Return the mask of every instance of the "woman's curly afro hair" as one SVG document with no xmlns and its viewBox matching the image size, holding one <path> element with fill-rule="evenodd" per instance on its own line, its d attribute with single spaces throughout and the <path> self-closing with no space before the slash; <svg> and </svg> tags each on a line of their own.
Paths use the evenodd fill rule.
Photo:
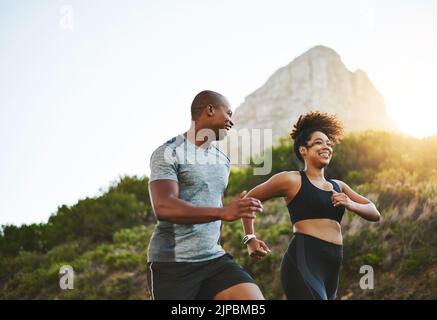
<svg viewBox="0 0 437 320">
<path fill-rule="evenodd" d="M 320 131 L 324 133 L 329 138 L 333 144 L 339 143 L 343 135 L 344 131 L 343 125 L 336 116 L 318 111 L 312 111 L 300 116 L 298 120 L 294 125 L 290 135 L 294 143 L 294 151 L 298 159 L 303 162 L 304 161 L 299 151 L 299 146 L 306 146 L 308 141 L 309 141 L 313 132 Z"/>
</svg>

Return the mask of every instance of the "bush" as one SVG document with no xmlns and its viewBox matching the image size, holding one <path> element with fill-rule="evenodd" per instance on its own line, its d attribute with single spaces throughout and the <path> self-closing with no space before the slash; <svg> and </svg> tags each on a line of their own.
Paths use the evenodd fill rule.
<svg viewBox="0 0 437 320">
<path fill-rule="evenodd" d="M 410 274 L 414 273 L 432 263 L 433 259 L 432 258 L 432 249 L 427 247 L 423 247 L 415 250 L 406 255 L 400 266 L 400 270 L 401 274 Z"/>
</svg>

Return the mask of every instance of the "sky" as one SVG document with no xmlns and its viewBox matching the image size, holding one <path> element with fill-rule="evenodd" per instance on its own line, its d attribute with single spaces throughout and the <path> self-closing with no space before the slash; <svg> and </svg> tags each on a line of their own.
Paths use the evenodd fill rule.
<svg viewBox="0 0 437 320">
<path fill-rule="evenodd" d="M 248 1 L 163 1 L 59 0 L 21 1 L 5 0 L 0 2 L 0 224 L 45 223 L 61 204 L 73 205 L 81 198 L 98 196 L 122 175 L 149 175 L 149 156 L 155 148 L 170 138 L 188 129 L 190 122 L 190 105 L 195 94 L 204 89 L 216 90 L 227 96 L 234 110 L 252 92 L 264 84 L 272 73 L 315 45 L 325 45 L 337 51 L 349 70 L 363 69 L 385 100 L 388 114 L 403 132 L 420 138 L 437 133 L 437 1 L 423 1 Z"/>
</svg>

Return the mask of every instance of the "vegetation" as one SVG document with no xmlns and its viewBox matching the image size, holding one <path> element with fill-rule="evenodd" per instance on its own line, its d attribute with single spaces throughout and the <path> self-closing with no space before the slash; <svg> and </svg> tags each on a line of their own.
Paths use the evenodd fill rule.
<svg viewBox="0 0 437 320">
<path fill-rule="evenodd" d="M 435 232 L 437 225 L 437 136 L 420 140 L 402 135 L 383 132 L 368 131 L 350 134 L 336 147 L 333 160 L 327 171 L 327 176 L 343 180 L 356 190 L 374 201 L 384 217 L 380 223 L 369 223 L 348 212 L 342 225 L 344 234 L 344 259 L 339 288 L 338 297 L 345 299 L 437 299 L 437 236 Z M 45 224 L 35 224 L 18 226 L 6 225 L 0 228 L 0 299 L 148 299 L 146 279 L 147 244 L 153 231 L 155 222 L 149 198 L 147 177 L 126 176 L 120 178 L 98 197 L 82 199 L 72 206 L 60 206 Z M 281 198 L 265 203 L 265 213 L 257 217 L 255 228 L 258 236 L 272 248 L 271 254 L 257 264 L 251 260 L 241 242 L 243 232 L 240 222 L 224 223 L 222 237 L 224 248 L 241 264 L 251 272 L 267 298 L 282 300 L 283 296 L 279 280 L 279 267 L 283 253 L 287 246 L 292 230 L 287 211 Z M 253 176 L 253 162 L 249 167 L 232 170 L 226 195 L 225 202 L 243 190 L 247 190 L 269 178 L 269 176 Z M 284 170 L 299 170 L 299 164 L 292 153 L 292 147 L 285 139 L 273 149 L 273 168 L 270 176 Z M 59 285 L 59 270 L 62 265 L 71 265 L 75 270 L 74 290 L 60 290 Z M 375 280 L 373 290 L 360 290 L 359 282 L 362 276 L 359 272 L 361 265 L 370 265 L 374 268 Z"/>
</svg>

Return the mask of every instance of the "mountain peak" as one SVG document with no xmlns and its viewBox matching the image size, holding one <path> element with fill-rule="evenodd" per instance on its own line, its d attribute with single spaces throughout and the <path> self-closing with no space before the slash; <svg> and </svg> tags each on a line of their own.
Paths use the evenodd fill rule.
<svg viewBox="0 0 437 320">
<path fill-rule="evenodd" d="M 245 101 L 236 109 L 234 118 L 236 129 L 273 129 L 273 135 L 286 136 L 289 132 L 293 123 L 298 119 L 299 115 L 315 110 L 336 114 L 344 124 L 346 131 L 359 131 L 369 129 L 375 129 L 397 131 L 396 127 L 387 114 L 384 99 L 375 88 L 363 70 L 358 69 L 354 72 L 349 71 L 335 50 L 318 44 L 300 55 L 287 65 L 279 69 L 271 75 L 265 84 L 246 97 Z"/>
<path fill-rule="evenodd" d="M 318 55 L 320 54 L 326 56 L 334 56 L 340 58 L 339 54 L 333 49 L 329 47 L 321 45 L 317 45 L 309 49 L 301 55 Z"/>
</svg>

